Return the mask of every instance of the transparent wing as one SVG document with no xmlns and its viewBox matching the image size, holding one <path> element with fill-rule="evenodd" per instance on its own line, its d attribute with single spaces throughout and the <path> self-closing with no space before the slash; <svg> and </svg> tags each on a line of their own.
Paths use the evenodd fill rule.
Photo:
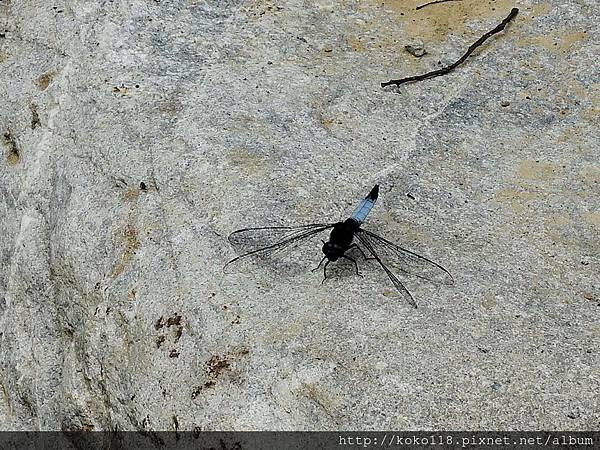
<svg viewBox="0 0 600 450">
<path fill-rule="evenodd" d="M 368 242 L 379 258 L 387 265 L 404 273 L 439 284 L 452 285 L 454 282 L 452 275 L 442 266 L 422 256 L 401 247 L 367 230 L 359 229 L 355 235 L 362 237 L 362 243 Z"/>
<path fill-rule="evenodd" d="M 282 226 L 272 227 L 266 227 L 246 228 L 235 231 L 229 235 L 228 239 L 233 246 L 242 254 L 232 259 L 225 265 L 224 269 L 231 264 L 241 259 L 252 255 L 261 254 L 267 254 L 281 250 L 295 243 L 299 242 L 323 231 L 334 227 L 335 223 L 329 224 L 312 224 L 289 227 Z"/>
<path fill-rule="evenodd" d="M 407 289 L 393 273 L 383 262 L 375 250 L 374 246 L 365 233 L 357 232 L 355 235 L 372 256 L 381 266 L 384 270 L 396 288 L 405 299 L 415 308 L 417 308 L 417 305 L 414 299 L 410 293 Z"/>
</svg>

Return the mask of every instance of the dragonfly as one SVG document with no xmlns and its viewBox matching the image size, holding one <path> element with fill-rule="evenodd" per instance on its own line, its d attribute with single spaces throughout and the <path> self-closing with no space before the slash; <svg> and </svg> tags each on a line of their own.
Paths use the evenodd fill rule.
<svg viewBox="0 0 600 450">
<path fill-rule="evenodd" d="M 244 228 L 232 232 L 228 239 L 233 246 L 243 249 L 244 253 L 230 260 L 224 268 L 247 257 L 271 254 L 290 247 L 326 231 L 331 230 L 328 241 L 323 241 L 322 251 L 324 255 L 314 271 L 323 266 L 323 284 L 327 278 L 327 268 L 330 263 L 342 259 L 348 260 L 354 264 L 357 275 L 361 276 L 356 259 L 352 256 L 354 248 L 367 261 L 375 261 L 383 270 L 402 297 L 412 306 L 416 308 L 417 304 L 412 295 L 394 272 L 399 271 L 405 275 L 412 276 L 438 284 L 450 285 L 454 284 L 454 279 L 447 269 L 427 258 L 400 246 L 362 227 L 364 222 L 374 206 L 379 196 L 379 186 L 378 183 L 358 205 L 350 217 L 343 221 L 328 223 L 317 223 L 293 226 L 275 226 Z"/>
</svg>

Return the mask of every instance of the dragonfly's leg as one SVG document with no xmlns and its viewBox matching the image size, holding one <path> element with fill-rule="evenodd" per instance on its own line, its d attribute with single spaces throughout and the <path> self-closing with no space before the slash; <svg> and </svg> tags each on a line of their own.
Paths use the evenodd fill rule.
<svg viewBox="0 0 600 450">
<path fill-rule="evenodd" d="M 357 275 L 362 277 L 362 275 L 360 274 L 356 260 L 346 255 L 342 255 L 342 257 L 351 261 L 354 263 L 356 269 L 356 273 Z"/>
<path fill-rule="evenodd" d="M 323 279 L 321 284 L 323 284 L 326 280 L 327 279 L 326 270 L 327 265 L 330 263 L 330 259 L 329 261 L 328 259 L 324 266 L 324 279 Z"/>
<path fill-rule="evenodd" d="M 312 273 L 313 272 L 319 269 L 321 265 L 326 258 L 326 256 L 324 256 L 322 260 L 321 260 L 319 264 L 316 268 L 312 269 Z"/>
<path fill-rule="evenodd" d="M 357 248 L 363 257 L 366 261 L 377 259 L 373 257 L 367 257 L 362 248 L 355 243 L 353 243 L 348 249 L 348 250 L 352 248 Z"/>
</svg>

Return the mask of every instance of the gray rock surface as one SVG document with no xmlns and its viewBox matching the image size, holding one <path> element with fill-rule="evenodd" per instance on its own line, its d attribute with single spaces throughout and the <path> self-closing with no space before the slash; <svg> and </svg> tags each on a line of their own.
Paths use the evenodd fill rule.
<svg viewBox="0 0 600 450">
<path fill-rule="evenodd" d="M 82 429 L 210 430 L 301 429 L 600 429 L 600 317 L 599 6 L 597 0 L 450 2 L 415 10 L 416 1 L 149 1 L 59 1 L 7 0 L 0 2 L 0 130 L 3 136 L 0 177 L 0 428 L 21 430 Z M 411 277 L 404 280 L 420 306 L 415 310 L 401 300 L 382 273 L 368 263 L 360 264 L 365 278 L 357 278 L 350 265 L 339 264 L 323 287 L 320 274 L 309 271 L 319 261 L 320 241 L 303 249 L 309 260 L 281 271 L 270 261 L 257 261 L 225 275 L 221 268 L 235 254 L 225 236 L 241 227 L 343 219 L 377 181 L 383 191 L 366 227 L 444 264 L 457 279 L 454 287 L 439 287 Z M 521 9 L 515 20 L 450 75 L 397 88 L 380 89 L 380 82 L 432 70 L 456 60 L 471 43 L 505 17 L 514 5 Z M 429 54 L 417 59 L 403 50 L 406 43 L 422 40 Z"/>
</svg>

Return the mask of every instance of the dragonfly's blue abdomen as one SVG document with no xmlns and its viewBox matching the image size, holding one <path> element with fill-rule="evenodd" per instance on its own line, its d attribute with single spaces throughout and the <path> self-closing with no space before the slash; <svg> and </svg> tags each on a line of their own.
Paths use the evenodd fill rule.
<svg viewBox="0 0 600 450">
<path fill-rule="evenodd" d="M 373 207 L 378 197 L 379 187 L 378 185 L 375 185 L 371 191 L 364 200 L 363 199 L 352 214 L 351 218 L 356 221 L 359 225 L 363 223 L 366 219 L 369 213 Z"/>
</svg>

